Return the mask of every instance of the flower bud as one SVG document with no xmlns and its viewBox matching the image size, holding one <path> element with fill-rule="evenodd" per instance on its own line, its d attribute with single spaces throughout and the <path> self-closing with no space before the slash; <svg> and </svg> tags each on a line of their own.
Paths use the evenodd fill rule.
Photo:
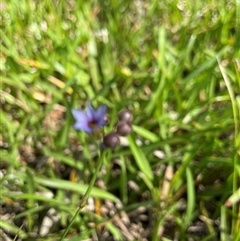
<svg viewBox="0 0 240 241">
<path fill-rule="evenodd" d="M 121 111 L 120 111 L 118 115 L 118 119 L 121 121 L 129 122 L 129 123 L 133 120 L 133 116 L 131 112 L 127 110 L 123 110 Z"/>
<path fill-rule="evenodd" d="M 127 122 L 121 121 L 122 122 L 118 123 L 117 128 L 117 133 L 122 136 L 126 136 L 130 134 L 132 130 L 132 128 L 131 124 Z"/>
<path fill-rule="evenodd" d="M 112 132 L 108 134 L 103 137 L 103 144 L 108 147 L 113 148 L 117 147 L 120 143 L 120 141 L 119 137 L 117 133 Z"/>
<path fill-rule="evenodd" d="M 105 125 L 108 125 L 109 123 L 109 116 L 107 115 L 104 116 Z"/>
</svg>

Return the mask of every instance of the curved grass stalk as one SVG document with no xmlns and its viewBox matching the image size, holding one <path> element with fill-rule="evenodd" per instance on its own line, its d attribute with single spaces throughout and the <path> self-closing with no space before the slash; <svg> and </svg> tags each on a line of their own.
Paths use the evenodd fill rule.
<svg viewBox="0 0 240 241">
<path fill-rule="evenodd" d="M 82 209 L 86 204 L 87 200 L 89 197 L 92 189 L 96 180 L 97 176 L 104 161 L 106 151 L 100 151 L 99 158 L 99 160 L 97 164 L 96 170 L 85 193 L 81 201 L 80 202 L 79 206 L 76 212 L 72 218 L 70 222 L 64 232 L 60 239 L 60 241 L 63 241 L 66 236 L 67 235 L 75 220 L 80 213 Z"/>
</svg>

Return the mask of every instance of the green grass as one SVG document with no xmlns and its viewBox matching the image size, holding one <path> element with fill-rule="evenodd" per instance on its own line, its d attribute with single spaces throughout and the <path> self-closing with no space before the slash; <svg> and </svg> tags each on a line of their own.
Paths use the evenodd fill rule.
<svg viewBox="0 0 240 241">
<path fill-rule="evenodd" d="M 240 175 L 240 2 L 223 0 L 201 1 L 128 1 L 124 0 L 116 1 L 61 1 L 28 1 L 4 0 L 1 4 L 1 113 L 0 156 L 1 206 L 0 237 L 18 240 L 60 240 L 65 230 L 70 228 L 64 240 L 84 240 L 98 236 L 99 240 L 112 236 L 117 240 L 203 240 L 239 241 L 240 224 L 239 189 Z M 98 158 L 98 145 L 94 144 L 93 137 L 72 128 L 74 122 L 70 108 L 84 108 L 89 100 L 96 107 L 101 104 L 107 104 L 110 123 L 105 128 L 106 134 L 112 130 L 117 120 L 117 112 L 127 107 L 134 115 L 132 134 L 126 139 L 127 143 L 107 153 L 100 171 L 96 173 Z M 95 201 L 95 211 L 84 207 L 69 227 L 70 223 L 93 177 L 98 177 L 88 199 Z M 135 236 L 130 232 L 141 216 L 130 216 L 144 208 L 145 221 L 139 221 L 147 232 Z M 57 218 L 56 227 L 41 235 L 45 219 L 52 210 Z M 117 218 L 125 225 L 131 234 L 127 235 Z M 130 218 L 130 224 L 124 223 L 123 213 Z M 204 227 L 201 235 L 191 229 Z M 71 176 L 75 171 L 77 179 Z"/>
</svg>

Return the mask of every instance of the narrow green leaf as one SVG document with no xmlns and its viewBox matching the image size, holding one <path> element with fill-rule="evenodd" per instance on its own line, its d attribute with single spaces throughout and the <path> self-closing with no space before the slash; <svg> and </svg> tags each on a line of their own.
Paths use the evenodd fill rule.
<svg viewBox="0 0 240 241">
<path fill-rule="evenodd" d="M 221 237 L 221 241 L 229 241 L 229 238 L 227 234 L 228 232 L 227 220 L 226 207 L 222 206 L 221 209 L 221 215 L 220 226 L 221 234 L 220 232 Z"/>
<path fill-rule="evenodd" d="M 166 70 L 165 65 L 166 65 L 166 61 L 165 56 L 166 56 L 165 52 L 166 48 L 166 33 L 165 26 L 164 28 L 163 26 L 159 28 L 158 37 L 158 47 L 159 53 L 158 64 L 159 68 L 163 73 Z"/>
<path fill-rule="evenodd" d="M 121 168 L 120 181 L 120 185 L 121 199 L 124 205 L 125 204 L 126 204 L 128 200 L 128 196 L 127 181 L 128 176 L 127 175 L 127 170 L 125 162 L 123 155 L 120 156 L 121 161 L 120 164 Z"/>
<path fill-rule="evenodd" d="M 44 186 L 53 188 L 60 189 L 68 190 L 77 192 L 80 194 L 84 194 L 86 191 L 88 187 L 88 185 L 83 184 L 75 183 L 68 181 L 57 179 L 48 179 L 37 177 L 36 176 L 35 181 L 38 183 Z M 91 191 L 91 196 L 104 199 L 108 199 L 113 201 L 117 201 L 119 199 L 112 194 L 104 190 L 98 189 L 100 188 L 93 187 L 93 188 Z"/>
<path fill-rule="evenodd" d="M 27 234 L 18 227 L 12 224 L 11 224 L 4 220 L 1 220 L 0 224 L 0 228 L 7 231 L 12 233 L 17 236 L 21 238 L 26 238 L 27 236 Z"/>
<path fill-rule="evenodd" d="M 47 207 L 45 206 L 38 206 L 40 207 L 35 207 L 28 209 L 27 210 L 20 213 L 16 215 L 15 215 L 14 219 L 18 219 L 24 217 L 28 215 L 33 215 L 39 213 Z"/>
<path fill-rule="evenodd" d="M 116 227 L 111 223 L 107 223 L 107 225 L 106 225 L 108 230 L 110 231 L 108 232 L 111 232 L 113 236 L 114 236 L 116 240 L 123 240 L 123 238 L 122 234 L 117 227 Z"/>
<path fill-rule="evenodd" d="M 190 168 L 188 166 L 186 169 L 187 188 L 187 206 L 185 220 L 184 224 L 185 222 L 186 228 L 189 225 L 192 220 L 195 207 L 195 194 L 194 181 L 192 173 Z"/>
<path fill-rule="evenodd" d="M 61 153 L 57 153 L 53 151 L 52 152 L 49 148 L 45 147 L 43 149 L 46 156 L 51 156 L 57 159 L 61 162 L 66 164 L 72 167 L 77 169 L 78 170 L 82 170 L 83 168 L 83 163 L 74 159 L 71 157 L 69 157 Z"/>
<path fill-rule="evenodd" d="M 153 179 L 153 174 L 149 163 L 146 157 L 141 148 L 142 147 L 137 146 L 132 136 L 128 136 L 129 144 L 130 144 L 130 148 L 137 164 L 141 172 L 146 175 L 147 178 L 151 180 Z"/>
<path fill-rule="evenodd" d="M 142 127 L 134 125 L 132 125 L 133 129 L 133 131 L 140 135 L 141 136 L 152 142 L 157 142 L 159 139 L 159 137 L 155 134 L 148 130 Z"/>
<path fill-rule="evenodd" d="M 29 194 L 33 194 L 35 191 L 35 184 L 32 173 L 31 172 L 27 167 L 26 172 L 27 189 L 27 190 Z M 32 215 L 28 215 L 27 218 L 28 222 L 27 223 L 28 227 L 28 231 L 31 232 L 33 230 L 34 226 L 34 221 L 33 217 L 35 216 Z M 28 209 L 32 209 L 30 208 L 34 207 L 34 200 L 32 199 L 28 199 L 27 205 Z"/>
</svg>

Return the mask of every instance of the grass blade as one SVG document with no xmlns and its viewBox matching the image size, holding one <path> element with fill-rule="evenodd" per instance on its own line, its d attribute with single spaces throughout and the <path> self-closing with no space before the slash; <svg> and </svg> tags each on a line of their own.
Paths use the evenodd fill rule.
<svg viewBox="0 0 240 241">
<path fill-rule="evenodd" d="M 184 224 L 187 227 L 191 222 L 192 221 L 195 207 L 195 189 L 193 176 L 190 168 L 188 166 L 186 169 L 187 188 L 187 196 L 188 194 L 187 201 L 187 206 L 185 219 Z"/>
<path fill-rule="evenodd" d="M 137 146 L 132 136 L 128 136 L 129 144 L 130 144 L 130 148 L 137 164 L 140 170 L 147 178 L 151 180 L 153 179 L 153 175 L 149 162 L 146 157 L 141 148 L 142 147 Z"/>
</svg>

